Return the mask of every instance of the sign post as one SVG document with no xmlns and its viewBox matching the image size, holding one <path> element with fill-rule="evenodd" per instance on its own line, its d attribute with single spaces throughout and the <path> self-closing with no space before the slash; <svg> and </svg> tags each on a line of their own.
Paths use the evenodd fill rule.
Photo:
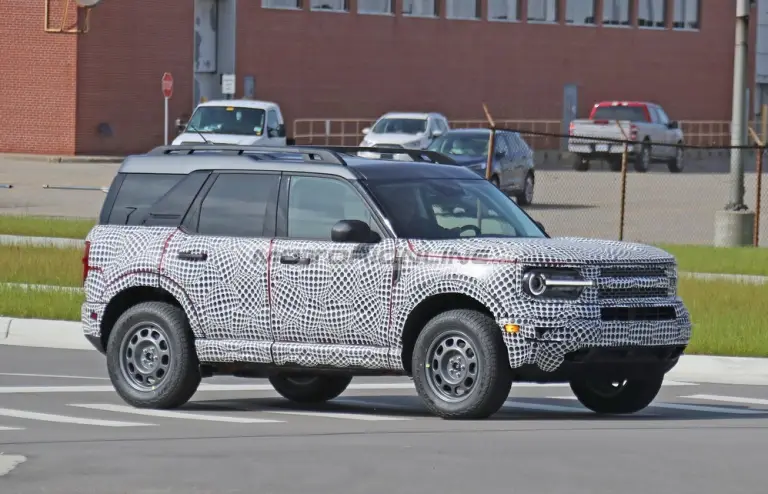
<svg viewBox="0 0 768 494">
<path fill-rule="evenodd" d="M 168 146 L 169 113 L 169 100 L 173 93 L 173 87 L 174 81 L 171 73 L 165 72 L 162 77 L 161 82 L 164 99 L 164 145 Z"/>
</svg>

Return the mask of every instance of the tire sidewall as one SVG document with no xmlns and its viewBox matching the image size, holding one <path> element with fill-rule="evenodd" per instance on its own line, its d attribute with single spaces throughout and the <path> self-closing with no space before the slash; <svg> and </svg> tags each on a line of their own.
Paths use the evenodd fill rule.
<svg viewBox="0 0 768 494">
<path fill-rule="evenodd" d="M 162 401 L 174 392 L 176 387 L 185 376 L 186 368 L 182 360 L 185 350 L 182 346 L 178 333 L 187 329 L 183 327 L 174 327 L 173 321 L 169 320 L 150 307 L 144 306 L 137 306 L 130 309 L 118 319 L 109 337 L 106 354 L 108 374 L 118 394 L 131 404 L 145 403 L 149 405 Z M 142 392 L 133 388 L 124 375 L 120 365 L 122 343 L 130 330 L 142 323 L 155 323 L 165 331 L 171 351 L 171 362 L 165 377 L 157 388 L 146 392 Z"/>
<path fill-rule="evenodd" d="M 488 371 L 489 367 L 494 364 L 490 359 L 480 341 L 477 334 L 477 328 L 453 320 L 441 319 L 427 325 L 418 337 L 414 350 L 412 364 L 414 381 L 417 389 L 428 402 L 431 409 L 438 409 L 442 412 L 455 413 L 463 412 L 468 409 L 476 408 L 483 398 L 482 394 L 483 390 L 489 387 L 491 378 Z M 426 365 L 431 364 L 427 359 L 427 351 L 434 342 L 449 333 L 458 333 L 470 340 L 477 356 L 478 366 L 480 373 L 469 396 L 458 402 L 449 402 L 442 399 L 431 387 L 428 375 L 429 369 Z"/>
</svg>

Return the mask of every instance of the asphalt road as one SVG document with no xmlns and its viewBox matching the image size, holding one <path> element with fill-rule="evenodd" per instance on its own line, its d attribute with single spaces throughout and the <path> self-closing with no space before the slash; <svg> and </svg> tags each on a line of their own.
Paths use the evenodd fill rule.
<svg viewBox="0 0 768 494">
<path fill-rule="evenodd" d="M 105 374 L 103 357 L 96 352 L 0 346 L 0 476 L 0 491 L 5 494 L 230 493 L 356 493 L 428 492 L 453 493 L 477 492 L 608 493 L 756 493 L 765 491 L 765 446 L 768 441 L 768 390 L 761 386 L 702 385 L 670 383 L 651 407 L 634 416 L 604 419 L 580 407 L 566 386 L 516 385 L 504 410 L 486 421 L 445 421 L 426 414 L 408 379 L 362 378 L 352 381 L 354 386 L 331 404 L 314 408 L 297 408 L 277 396 L 263 380 L 211 378 L 186 407 L 168 416 L 129 408 L 115 395 Z"/>
<path fill-rule="evenodd" d="M 648 174 L 627 173 L 624 225 L 624 240 L 653 243 L 661 242 L 676 243 L 712 244 L 714 237 L 714 220 L 716 211 L 723 209 L 729 198 L 728 158 L 720 156 L 688 161 L 685 173 L 673 175 L 667 172 L 664 164 L 656 164 Z M 551 160 L 541 166 L 537 175 L 534 204 L 526 209 L 555 236 L 580 236 L 619 239 L 621 186 L 620 174 L 597 168 L 593 171 L 581 173 L 570 170 L 568 162 Z M 13 189 L 0 189 L 0 213 L 97 217 L 105 195 L 100 191 L 64 190 L 44 189 L 42 185 L 102 187 L 109 185 L 119 165 L 95 163 L 49 163 L 0 159 L 0 183 L 13 184 Z M 745 201 L 750 210 L 755 210 L 756 188 L 756 174 L 749 172 L 745 178 Z M 768 232 L 768 215 L 762 214 L 760 232 Z M 763 204 L 768 204 L 768 182 L 761 193 Z M 763 234 L 760 245 L 768 246 L 768 235 Z"/>
</svg>

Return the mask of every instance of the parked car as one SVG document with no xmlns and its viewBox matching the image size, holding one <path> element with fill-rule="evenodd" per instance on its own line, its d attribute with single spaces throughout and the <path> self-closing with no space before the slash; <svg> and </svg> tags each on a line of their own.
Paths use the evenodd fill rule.
<svg viewBox="0 0 768 494">
<path fill-rule="evenodd" d="M 279 105 L 275 102 L 251 100 L 213 100 L 198 105 L 187 123 L 178 123 L 179 135 L 172 141 L 173 145 L 200 143 L 281 146 L 286 145 L 286 131 L 283 116 Z"/>
<path fill-rule="evenodd" d="M 425 149 L 438 137 L 448 131 L 450 127 L 447 118 L 443 115 L 435 112 L 425 113 L 413 113 L 391 112 L 380 117 L 371 127 L 367 127 L 362 130 L 364 137 L 360 143 L 360 147 L 381 147 L 392 148 Z M 362 152 L 361 157 L 407 159 L 407 155 L 393 155 L 386 154 L 382 156 L 378 153 Z"/>
<path fill-rule="evenodd" d="M 606 159 L 612 171 L 620 171 L 624 145 L 619 142 L 608 142 L 597 139 L 581 139 L 580 137 L 601 137 L 620 141 L 625 140 L 624 134 L 632 142 L 628 148 L 628 167 L 631 163 L 637 172 L 647 172 L 652 162 L 665 162 L 670 172 L 677 173 L 683 171 L 684 149 L 678 146 L 684 144 L 684 136 L 678 122 L 670 120 L 661 106 L 651 102 L 605 101 L 594 104 L 588 119 L 578 119 L 571 122 L 568 150 L 576 155 L 574 168 L 579 171 L 589 170 L 591 160 Z"/>
<path fill-rule="evenodd" d="M 96 225 L 86 237 L 83 259 L 84 300 L 81 313 L 85 337 L 106 356 L 108 375 L 119 396 L 134 407 L 167 409 L 181 406 L 193 396 L 204 376 L 267 377 L 278 393 L 297 403 L 326 402 L 343 393 L 355 375 L 412 375 L 418 395 L 432 413 L 443 418 L 474 419 L 492 415 L 507 401 L 513 381 L 567 382 L 580 402 L 597 413 L 624 414 L 643 410 L 658 394 L 666 373 L 676 365 L 692 337 L 689 314 L 677 291 L 676 258 L 658 247 L 634 243 L 582 238 L 550 238 L 542 227 L 497 188 L 465 167 L 414 161 L 373 160 L 317 147 L 220 146 L 200 144 L 162 147 L 124 160 L 111 185 Z M 450 209 L 455 214 L 439 216 L 437 209 Z"/>
<path fill-rule="evenodd" d="M 497 131 L 490 178 L 491 183 L 506 193 L 513 195 L 520 205 L 530 205 L 533 200 L 535 177 L 533 152 L 519 133 L 508 131 Z M 490 129 L 453 129 L 435 139 L 427 149 L 448 155 L 457 162 L 482 176 L 487 177 L 487 167 Z"/>
</svg>

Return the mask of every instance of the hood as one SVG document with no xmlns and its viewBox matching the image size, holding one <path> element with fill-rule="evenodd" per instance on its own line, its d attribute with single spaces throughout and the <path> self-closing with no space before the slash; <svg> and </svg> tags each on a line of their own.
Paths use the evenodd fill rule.
<svg viewBox="0 0 768 494">
<path fill-rule="evenodd" d="M 205 140 L 198 134 L 194 132 L 184 132 L 176 137 L 171 144 L 178 145 L 186 143 L 203 143 L 207 141 L 212 144 L 225 144 L 252 145 L 261 141 L 265 136 L 254 136 L 243 135 L 225 134 L 207 133 L 203 133 Z"/>
<path fill-rule="evenodd" d="M 473 239 L 467 236 L 466 240 L 440 240 L 436 241 L 410 240 L 411 251 L 418 256 L 454 256 L 466 259 L 511 261 L 526 264 L 537 264 L 548 262 L 577 265 L 592 264 L 649 263 L 675 263 L 675 257 L 661 249 L 648 245 L 636 243 L 574 237 L 546 238 L 493 238 Z"/>
<path fill-rule="evenodd" d="M 393 144 L 404 145 L 404 144 L 422 139 L 424 135 L 416 134 L 404 134 L 394 133 L 376 134 L 370 133 L 364 137 L 365 141 L 375 144 Z"/>
<path fill-rule="evenodd" d="M 456 154 L 446 154 L 451 158 L 458 164 L 465 166 L 472 166 L 479 165 L 487 163 L 487 157 L 479 156 L 472 156 Z"/>
</svg>

